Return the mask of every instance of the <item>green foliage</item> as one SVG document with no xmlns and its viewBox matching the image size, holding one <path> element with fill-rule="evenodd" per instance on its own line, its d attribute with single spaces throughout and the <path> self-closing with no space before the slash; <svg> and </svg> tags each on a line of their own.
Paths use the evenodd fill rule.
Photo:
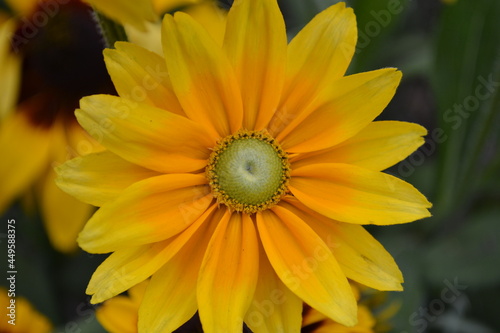
<svg viewBox="0 0 500 333">
<path fill-rule="evenodd" d="M 444 9 L 437 33 L 435 47 L 435 64 L 432 77 L 438 105 L 438 125 L 447 132 L 449 139 L 442 144 L 437 176 L 436 197 L 435 201 L 440 214 L 448 214 L 457 203 L 463 203 L 477 187 L 487 161 L 483 161 L 485 145 L 490 136 L 493 126 L 498 119 L 498 88 L 500 84 L 500 35 L 498 31 L 498 16 L 500 12 L 500 5 L 498 1 L 480 0 L 482 1 L 458 1 L 457 5 Z"/>
</svg>

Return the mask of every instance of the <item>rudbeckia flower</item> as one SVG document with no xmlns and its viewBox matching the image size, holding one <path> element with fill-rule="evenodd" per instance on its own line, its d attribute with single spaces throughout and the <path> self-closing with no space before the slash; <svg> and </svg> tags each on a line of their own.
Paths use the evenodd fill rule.
<svg viewBox="0 0 500 333">
<path fill-rule="evenodd" d="M 49 320 L 35 309 L 28 300 L 23 297 L 10 297 L 7 290 L 3 287 L 0 287 L 0 306 L 2 310 L 1 315 L 2 320 L 0 320 L 0 332 L 5 333 L 48 333 L 52 331 L 52 326 Z"/>
<path fill-rule="evenodd" d="M 0 165 L 0 213 L 4 212 L 14 200 L 34 191 L 50 241 L 56 249 L 65 252 L 77 250 L 76 237 L 94 209 L 60 190 L 54 183 L 55 175 L 53 167 L 72 157 L 102 150 L 101 146 L 82 129 L 73 114 L 81 97 L 94 93 L 114 93 L 114 89 L 102 59 L 102 39 L 91 16 L 89 6 L 74 0 L 61 3 L 49 1 L 32 2 L 32 12 L 27 16 L 9 19 L 2 28 L 0 39 L 0 67 L 2 74 L 0 86 L 10 88 L 1 90 L 3 115 L 0 124 L 0 151 L 2 158 Z"/>
<path fill-rule="evenodd" d="M 72 160 L 57 168 L 59 187 L 83 201 L 101 207 L 88 222 L 77 239 L 83 250 L 93 253 L 112 253 L 95 271 L 87 288 L 93 303 L 102 302 L 151 277 L 139 310 L 138 332 L 172 332 L 198 312 L 205 332 L 240 332 L 245 322 L 253 332 L 300 332 L 303 302 L 340 324 L 351 326 L 357 323 L 357 304 L 347 278 L 379 290 L 401 290 L 402 276 L 391 255 L 363 228 L 363 224 L 384 225 L 409 222 L 429 216 L 429 201 L 411 185 L 382 171 L 407 156 L 423 143 L 424 130 L 420 125 L 393 121 L 374 121 L 391 100 L 402 76 L 397 69 L 388 68 L 344 77 L 354 52 L 357 33 L 354 13 L 341 2 L 320 13 L 288 43 L 284 23 L 276 1 L 262 0 L 236 0 L 228 14 L 224 44 L 221 48 L 201 26 L 185 13 L 164 16 L 162 38 L 164 58 L 130 43 L 119 43 L 104 53 L 106 64 L 119 96 L 96 95 L 83 98 L 76 113 L 79 123 L 108 150 Z"/>
</svg>

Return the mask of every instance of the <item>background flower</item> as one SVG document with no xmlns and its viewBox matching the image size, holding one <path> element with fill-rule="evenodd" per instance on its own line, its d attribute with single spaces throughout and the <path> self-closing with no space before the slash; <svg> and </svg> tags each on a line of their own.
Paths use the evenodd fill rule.
<svg viewBox="0 0 500 333">
<path fill-rule="evenodd" d="M 0 167 L 0 178 L 2 185 L 0 192 L 0 212 L 4 212 L 14 201 L 22 196 L 34 197 L 35 204 L 31 209 L 39 209 L 50 241 L 57 250 L 64 252 L 74 252 L 77 248 L 75 238 L 94 208 L 75 200 L 54 186 L 54 165 L 69 158 L 101 149 L 97 142 L 87 135 L 76 122 L 73 112 L 80 98 L 92 92 L 112 93 L 114 89 L 104 67 L 101 55 L 103 44 L 89 11 L 89 7 L 78 1 L 66 1 L 64 5 L 48 1 L 32 2 L 31 12 L 25 16 L 11 18 L 3 25 L 1 62 L 5 68 L 4 85 L 8 87 L 2 91 L 3 114 L 0 125 L 0 152 L 4 158 Z"/>
</svg>

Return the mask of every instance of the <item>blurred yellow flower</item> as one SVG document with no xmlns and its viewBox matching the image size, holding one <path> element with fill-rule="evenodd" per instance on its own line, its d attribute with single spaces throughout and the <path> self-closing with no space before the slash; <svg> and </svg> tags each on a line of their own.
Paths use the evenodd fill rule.
<svg viewBox="0 0 500 333">
<path fill-rule="evenodd" d="M 50 241 L 56 249 L 65 252 L 77 250 L 76 238 L 86 220 L 90 217 L 94 207 L 79 201 L 60 190 L 54 183 L 55 175 L 52 167 L 70 158 L 101 150 L 100 145 L 85 132 L 75 120 L 74 111 L 81 96 L 93 93 L 113 93 L 114 89 L 104 66 L 101 37 L 89 12 L 89 7 L 78 1 L 68 1 L 64 4 L 48 1 L 40 1 L 32 9 L 32 13 L 18 19 L 11 19 L 2 24 L 0 31 L 0 68 L 2 72 L 0 83 L 2 98 L 1 105 L 2 116 L 0 126 L 0 152 L 3 157 L 0 166 L 0 212 L 4 212 L 14 200 L 27 193 L 35 192 Z"/>
<path fill-rule="evenodd" d="M 222 48 L 199 23 L 184 13 L 164 17 L 162 35 L 164 58 L 131 43 L 119 43 L 105 51 L 105 62 L 119 96 L 96 95 L 83 98 L 76 113 L 79 123 L 108 150 L 74 159 L 58 168 L 58 186 L 83 201 L 100 207 L 79 235 L 79 245 L 90 253 L 112 253 L 95 272 L 87 289 L 94 303 L 103 302 L 152 276 L 139 309 L 138 332 L 169 332 L 178 328 L 198 311 L 205 332 L 240 332 L 244 321 L 253 332 L 299 331 L 303 301 L 339 324 L 355 326 L 357 319 L 357 304 L 347 278 L 379 290 L 401 290 L 402 276 L 391 255 L 360 225 L 365 224 L 384 225 L 409 222 L 429 216 L 430 203 L 412 185 L 380 171 L 407 157 L 423 143 L 424 128 L 415 124 L 389 121 L 372 122 L 392 99 L 402 74 L 393 67 L 344 77 L 354 52 L 357 35 L 354 13 L 341 2 L 320 13 L 288 44 L 285 28 L 276 0 L 236 0 L 229 12 Z M 269 316 L 262 316 L 262 303 L 274 308 Z"/>
<path fill-rule="evenodd" d="M 217 6 L 216 1 L 212 0 L 143 0 L 139 1 L 135 0 L 85 0 L 105 15 L 123 25 L 129 29 L 140 31 L 144 34 L 151 30 L 151 23 L 158 21 L 159 15 L 172 10 L 181 9 L 186 12 L 189 7 L 206 7 L 211 6 L 214 11 Z"/>
<path fill-rule="evenodd" d="M 144 296 L 145 290 L 150 280 L 147 280 L 140 283 L 128 290 L 128 296 L 124 295 L 116 296 L 103 303 L 96 311 L 96 317 L 101 324 L 108 332 L 115 333 L 137 333 L 138 313 L 141 302 Z"/>
<path fill-rule="evenodd" d="M 129 24 L 140 30 L 146 30 L 145 22 L 152 22 L 157 21 L 158 17 L 155 11 L 151 0 L 84 0 L 89 3 L 95 8 L 107 16 L 123 25 L 125 24 Z"/>
<path fill-rule="evenodd" d="M 218 6 L 216 1 L 212 0 L 206 0 L 204 1 L 186 1 L 195 4 L 183 7 L 182 6 L 182 11 L 190 15 L 205 28 L 216 41 L 221 45 L 223 41 L 227 11 Z M 129 41 L 159 54 L 163 54 L 161 42 L 161 22 L 149 23 L 151 22 L 145 22 L 146 30 L 144 31 L 138 29 L 130 25 L 125 25 L 125 29 Z M 164 3 L 170 6 L 169 0 Z M 169 9 L 178 8 L 168 6 Z M 157 12 L 162 12 L 159 8 Z"/>
<path fill-rule="evenodd" d="M 33 306 L 23 297 L 18 296 L 14 297 L 9 296 L 8 290 L 3 287 L 0 287 L 0 305 L 1 311 L 0 332 L 5 333 L 48 333 L 52 331 L 52 326 L 48 319 L 33 308 Z"/>
</svg>

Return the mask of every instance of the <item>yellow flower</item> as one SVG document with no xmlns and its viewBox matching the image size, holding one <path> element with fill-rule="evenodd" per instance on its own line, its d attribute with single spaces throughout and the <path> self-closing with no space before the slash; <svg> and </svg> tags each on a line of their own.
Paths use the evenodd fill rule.
<svg viewBox="0 0 500 333">
<path fill-rule="evenodd" d="M 94 93 L 113 93 L 114 89 L 102 59 L 102 48 L 101 37 L 89 12 L 89 7 L 77 1 L 66 1 L 64 5 L 53 1 L 40 1 L 32 9 L 32 14 L 5 22 L 0 29 L 0 69 L 2 74 L 0 80 L 1 94 L 2 116 L 0 126 L 0 152 L 2 159 L 0 166 L 0 213 L 4 212 L 14 200 L 28 193 L 35 192 L 50 241 L 56 249 L 65 252 L 77 250 L 76 237 L 95 208 L 77 200 L 59 189 L 54 182 L 55 177 L 54 166 L 75 156 L 97 151 L 103 149 L 78 124 L 73 114 L 82 96 Z"/>
<path fill-rule="evenodd" d="M 285 26 L 276 1 L 262 0 L 241 0 L 234 3 L 228 14 L 224 44 L 221 48 L 202 27 L 186 14 L 166 15 L 163 22 L 164 58 L 130 43 L 116 43 L 116 49 L 105 51 L 105 61 L 119 96 L 96 95 L 83 98 L 76 113 L 79 123 L 108 150 L 77 158 L 58 168 L 58 186 L 81 200 L 100 207 L 79 235 L 79 246 L 91 253 L 112 253 L 95 272 L 86 290 L 94 303 L 103 302 L 152 276 L 139 310 L 138 332 L 172 332 L 198 312 L 205 332 L 240 332 L 244 321 L 253 332 L 299 331 L 303 301 L 328 317 L 344 325 L 356 325 L 358 308 L 347 278 L 379 290 L 401 290 L 402 275 L 392 257 L 361 225 L 366 224 L 384 225 L 409 222 L 429 216 L 430 203 L 412 185 L 380 171 L 405 158 L 423 143 L 424 128 L 414 124 L 390 121 L 373 122 L 393 97 L 402 73 L 391 68 L 343 77 L 354 52 L 357 33 L 354 13 L 341 2 L 320 13 L 287 45 Z"/>
<path fill-rule="evenodd" d="M 48 319 L 33 308 L 31 304 L 24 297 L 10 297 L 7 290 L 3 287 L 0 287 L 0 306 L 2 310 L 0 324 L 0 332 L 5 333 L 46 333 L 51 332 L 52 326 Z"/>
</svg>

